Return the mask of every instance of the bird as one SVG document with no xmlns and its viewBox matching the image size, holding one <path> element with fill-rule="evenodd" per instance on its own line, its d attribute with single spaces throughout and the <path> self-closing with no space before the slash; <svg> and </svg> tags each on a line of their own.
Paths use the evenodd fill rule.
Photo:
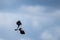
<svg viewBox="0 0 60 40">
<path fill-rule="evenodd" d="M 18 25 L 17 29 L 15 29 L 16 32 L 17 30 L 21 33 L 19 34 L 25 34 L 25 33 L 24 29 L 23 31 L 21 27 L 18 27 L 22 25 L 21 21 L 19 20 L 15 23 Z"/>
</svg>

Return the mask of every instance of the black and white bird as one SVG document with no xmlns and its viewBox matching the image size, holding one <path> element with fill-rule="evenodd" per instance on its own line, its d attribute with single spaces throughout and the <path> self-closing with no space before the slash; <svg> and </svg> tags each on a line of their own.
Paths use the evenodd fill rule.
<svg viewBox="0 0 60 40">
<path fill-rule="evenodd" d="M 20 26 L 22 25 L 21 21 L 17 21 L 16 24 L 18 25 L 17 29 L 14 30 L 17 31 L 18 30 L 21 34 L 25 34 L 25 32 Z"/>
</svg>

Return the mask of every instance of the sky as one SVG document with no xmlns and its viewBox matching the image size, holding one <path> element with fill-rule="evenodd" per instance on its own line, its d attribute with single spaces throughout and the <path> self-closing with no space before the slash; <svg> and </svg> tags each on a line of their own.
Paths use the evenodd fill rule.
<svg viewBox="0 0 60 40">
<path fill-rule="evenodd" d="M 0 40 L 60 40 L 60 0 L 0 0 Z M 19 19 L 22 23 L 21 29 L 22 27 L 23 29 L 24 30 L 26 34 L 24 35 L 22 35 L 18 32 L 20 31 L 17 31 L 13 30 L 17 28 L 16 21 L 18 21 Z"/>
</svg>

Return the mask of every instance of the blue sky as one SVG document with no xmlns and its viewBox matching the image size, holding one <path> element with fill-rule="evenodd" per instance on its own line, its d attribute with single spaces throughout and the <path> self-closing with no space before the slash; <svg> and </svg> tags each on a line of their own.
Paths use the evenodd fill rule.
<svg viewBox="0 0 60 40">
<path fill-rule="evenodd" d="M 60 40 L 60 6 L 59 3 L 60 5 L 60 0 L 0 0 L 0 40 Z M 13 30 L 17 27 L 16 22 L 17 20 L 21 20 L 22 24 L 22 28 L 25 30 L 26 34 L 25 35 L 21 35 L 18 30 L 17 32 Z"/>
</svg>

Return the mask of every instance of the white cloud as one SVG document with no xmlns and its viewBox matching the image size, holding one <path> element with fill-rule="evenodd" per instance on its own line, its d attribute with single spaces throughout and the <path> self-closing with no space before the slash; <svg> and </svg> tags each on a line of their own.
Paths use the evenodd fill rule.
<svg viewBox="0 0 60 40">
<path fill-rule="evenodd" d="M 60 34 L 60 27 L 58 26 L 53 27 L 50 29 L 53 31 L 51 31 L 53 35 L 56 40 L 59 40 Z"/>
<path fill-rule="evenodd" d="M 48 32 L 50 31 L 44 31 L 41 36 L 41 39 L 44 40 L 54 40 L 54 38 L 52 34 L 50 33 Z"/>
<path fill-rule="evenodd" d="M 5 25 L 9 24 L 7 25 L 12 24 L 13 21 L 16 20 L 14 21 L 21 19 L 19 20 L 25 19 L 23 20 L 28 19 L 26 20 L 31 19 L 32 21 L 33 26 L 37 27 L 42 25 L 40 24 L 44 24 L 47 25 L 49 22 L 49 24 L 54 21 L 54 18 L 58 16 L 55 16 L 60 14 L 58 12 L 60 11 L 54 11 L 54 12 L 50 14 L 48 13 L 49 14 L 43 12 L 47 10 L 45 9 L 49 9 L 47 7 L 41 6 L 22 6 L 18 8 L 18 11 L 21 11 L 16 13 L 18 14 L 9 13 L 5 14 L 7 13 L 3 14 L 5 13 L 0 13 L 0 21 L 1 19 L 0 23 L 1 25 Z M 50 8 L 50 10 L 51 10 L 51 9 Z M 60 16 L 59 15 L 59 17 L 60 17 Z"/>
<path fill-rule="evenodd" d="M 22 13 L 21 12 L 24 14 L 27 14 L 35 16 L 48 16 L 46 17 L 51 16 L 56 16 L 60 15 L 59 12 L 60 10 L 55 8 L 43 6 L 37 6 L 39 5 L 33 6 L 28 6 L 24 5 L 17 8 L 18 13 Z"/>
<path fill-rule="evenodd" d="M 55 17 L 57 17 L 59 14 L 59 11 L 54 11 L 53 13 L 49 14 L 50 13 L 47 14 L 46 12 L 44 14 L 44 10 L 45 11 L 47 11 L 45 10 L 49 8 L 42 6 L 22 6 L 18 8 L 19 9 L 17 10 L 21 12 L 17 12 L 19 14 L 8 13 L 6 14 L 2 13 L 4 14 L 0 13 L 1 14 L 0 17 L 0 21 L 1 19 L 0 23 L 2 24 L 6 24 L 6 25 L 10 23 L 11 24 L 13 20 L 17 20 L 26 18 L 27 19 L 31 19 L 32 21 L 33 26 L 40 26 L 40 23 L 47 24 L 53 22 Z M 50 10 L 51 10 L 51 9 L 50 8 Z M 60 16 L 59 16 L 59 17 L 60 17 Z"/>
<path fill-rule="evenodd" d="M 55 24 L 57 20 L 58 21 L 58 19 L 60 19 L 60 10 L 56 9 L 53 10 L 52 9 L 49 10 L 48 8 L 49 11 L 50 11 L 50 12 L 47 13 L 45 12 L 47 8 L 46 7 L 43 7 L 41 8 L 40 6 L 28 6 L 26 7 L 25 5 L 24 7 L 21 7 L 21 9 L 19 11 L 22 10 L 22 12 L 25 12 L 24 14 L 28 14 L 31 15 L 31 19 L 32 19 L 32 24 L 34 28 L 33 29 L 37 28 L 36 29 L 41 29 L 45 31 L 42 33 L 42 35 L 40 34 L 42 40 L 59 40 L 59 37 L 60 37 L 60 31 L 59 30 L 60 28 L 58 28 L 56 27 L 56 29 L 54 29 L 55 28 L 55 26 L 60 26 L 60 25 Z M 50 11 L 50 10 L 52 10 L 53 12 Z M 46 30 L 46 29 L 49 29 L 49 30 Z M 51 30 L 50 32 L 49 30 Z M 52 29 L 49 28 L 52 28 Z M 52 33 L 51 33 L 52 30 Z M 26 13 L 26 12 L 28 12 Z M 59 18 L 57 19 L 57 18 Z M 43 26 L 45 26 L 43 27 Z M 40 32 L 40 30 L 39 31 Z M 55 30 L 53 31 L 53 30 Z M 19 13 L 20 13 L 20 12 Z M 45 12 L 45 13 L 44 12 Z M 51 13 L 50 13 L 51 12 Z M 35 30 L 36 31 L 36 30 Z"/>
<path fill-rule="evenodd" d="M 19 8 L 19 11 L 21 11 L 21 12 L 18 12 L 15 14 L 15 13 L 0 13 L 0 27 L 2 25 L 3 26 L 4 25 L 5 26 L 5 25 L 15 25 L 16 26 L 15 23 L 17 20 L 21 20 L 23 23 L 25 23 L 25 24 L 29 24 L 29 20 L 30 20 L 30 22 L 32 22 L 33 30 L 34 28 L 37 28 L 37 29 L 42 29 L 44 25 L 44 28 L 48 28 L 49 27 L 50 28 L 50 26 L 53 26 L 56 19 L 56 17 L 58 18 L 59 17 L 60 20 L 60 16 L 57 15 L 60 15 L 59 13 L 60 13 L 59 11 L 60 11 L 60 10 L 58 11 L 59 10 L 55 11 L 54 12 L 50 14 L 49 13 L 47 14 L 47 13 L 44 13 L 45 10 L 47 9 L 45 7 L 42 7 L 42 6 L 41 7 L 40 6 L 22 6 L 21 8 Z M 60 36 L 59 30 L 57 30 L 58 28 L 56 30 L 58 31 L 55 31 L 54 33 L 57 32 L 58 35 L 55 37 L 49 31 L 45 31 L 42 33 L 41 38 L 42 40 L 56 40 L 57 38 L 56 37 L 59 37 Z M 25 40 L 25 39 L 21 39 L 21 40 Z M 47 26 L 49 26 L 47 27 Z M 50 29 L 51 30 L 51 29 Z M 39 30 L 40 31 L 40 30 Z M 58 36 L 59 35 L 59 36 Z M 56 38 L 56 39 L 55 39 Z"/>
<path fill-rule="evenodd" d="M 49 29 L 46 28 L 42 33 L 40 36 L 41 38 L 41 40 L 59 40 L 60 38 L 59 39 L 60 35 L 60 30 L 59 32 L 60 28 L 60 27 L 56 26 L 52 27 L 54 26 L 47 28 Z"/>
<path fill-rule="evenodd" d="M 5 40 L 2 38 L 0 38 L 0 40 Z"/>
<path fill-rule="evenodd" d="M 42 14 L 46 9 L 46 7 L 42 6 L 22 6 L 17 9 L 19 12 L 19 14 L 22 10 L 23 13 L 32 14 L 30 15 L 35 15 Z"/>
<path fill-rule="evenodd" d="M 8 13 L 10 14 L 6 13 L 8 14 L 0 13 L 0 25 L 9 25 L 10 24 L 11 26 L 11 23 L 17 21 L 17 20 L 21 20 L 25 18 L 27 19 L 31 17 L 30 16 L 21 14 L 16 14 Z M 23 16 L 22 17 L 22 15 L 23 15 Z"/>
<path fill-rule="evenodd" d="M 37 17 L 33 17 L 32 22 L 32 23 L 34 27 L 39 26 L 39 18 Z"/>
</svg>

